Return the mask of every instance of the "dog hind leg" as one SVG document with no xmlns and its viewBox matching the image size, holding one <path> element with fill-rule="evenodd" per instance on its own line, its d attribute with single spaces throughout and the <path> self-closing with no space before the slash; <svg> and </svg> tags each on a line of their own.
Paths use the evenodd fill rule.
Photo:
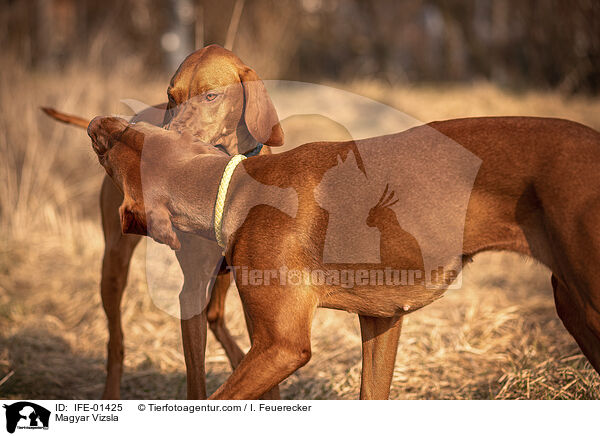
<svg viewBox="0 0 600 436">
<path fill-rule="evenodd" d="M 209 324 L 211 330 L 217 340 L 223 348 L 230 362 L 232 369 L 236 368 L 244 357 L 244 353 L 234 340 L 225 324 L 225 303 L 227 292 L 231 282 L 231 273 L 224 271 L 217 276 L 211 295 L 207 310 L 207 317 Z"/>
<path fill-rule="evenodd" d="M 142 237 L 135 235 L 125 235 L 121 233 L 120 219 L 118 209 L 122 199 L 121 195 L 110 179 L 105 178 L 102 186 L 101 197 L 102 220 L 105 242 L 105 248 L 102 264 L 101 293 L 102 303 L 108 321 L 109 338 L 107 346 L 107 377 L 102 399 L 120 399 L 120 386 L 123 370 L 124 350 L 121 320 L 121 302 L 127 279 L 130 262 L 134 249 Z"/>
</svg>

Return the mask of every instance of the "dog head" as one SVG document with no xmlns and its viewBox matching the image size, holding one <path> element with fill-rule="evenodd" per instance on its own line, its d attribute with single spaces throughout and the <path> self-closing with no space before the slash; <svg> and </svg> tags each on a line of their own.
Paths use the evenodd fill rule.
<svg viewBox="0 0 600 436">
<path fill-rule="evenodd" d="M 283 132 L 274 106 L 263 83 L 255 72 L 231 52 L 216 45 L 211 45 L 197 51 L 186 58 L 172 78 L 167 91 L 169 100 L 163 124 L 166 128 L 180 132 L 186 131 L 208 144 L 219 146 L 231 154 L 248 152 L 261 143 L 270 146 L 283 146 Z"/>
<path fill-rule="evenodd" d="M 88 134 L 92 140 L 92 144 L 100 163 L 124 195 L 124 199 L 119 209 L 123 233 L 131 233 L 150 236 L 158 242 L 166 244 L 175 250 L 180 249 L 180 242 L 172 227 L 170 214 L 168 209 L 169 197 L 164 191 L 171 169 L 187 159 L 201 155 L 223 155 L 221 151 L 197 140 L 188 133 L 180 134 L 168 131 L 144 122 L 131 124 L 120 118 L 112 117 L 95 117 L 88 126 Z"/>
</svg>

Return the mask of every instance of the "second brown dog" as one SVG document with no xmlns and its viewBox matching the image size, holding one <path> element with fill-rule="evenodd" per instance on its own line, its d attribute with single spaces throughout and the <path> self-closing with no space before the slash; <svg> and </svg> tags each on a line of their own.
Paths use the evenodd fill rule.
<svg viewBox="0 0 600 436">
<path fill-rule="evenodd" d="M 416 159 L 413 163 L 419 170 L 411 175 L 420 178 L 418 195 L 427 192 L 453 203 L 453 185 L 435 183 L 454 167 L 435 166 L 458 157 L 459 168 L 467 155 L 448 156 L 437 146 L 447 140 L 459 145 L 482 161 L 473 180 L 457 172 L 456 183 L 468 189 L 463 220 L 459 208 L 448 208 L 447 220 L 461 224 L 461 250 L 446 259 L 445 270 L 455 272 L 462 262 L 485 250 L 508 250 L 534 257 L 552 270 L 552 282 L 558 314 L 595 369 L 600 371 L 600 274 L 595 270 L 600 261 L 600 160 L 600 134 L 590 128 L 565 120 L 519 117 L 463 119 L 432 123 L 394 135 L 353 142 L 306 144 L 283 154 L 249 158 L 233 173 L 227 194 L 222 228 L 215 227 L 215 199 L 229 158 L 208 145 L 144 124 L 132 126 L 117 118 L 96 118 L 87 128 L 100 162 L 125 194 L 121 210 L 125 232 L 142 228 L 158 241 L 177 249 L 180 243 L 174 227 L 211 239 L 222 231 L 228 263 L 243 270 L 267 272 L 289 269 L 321 271 L 332 267 L 324 257 L 331 211 L 321 205 L 338 203 L 344 191 L 357 188 L 346 175 L 360 174 L 361 183 L 377 183 L 382 194 L 369 213 L 369 222 L 381 229 L 397 229 L 402 210 L 396 205 L 390 185 L 402 191 L 403 199 L 415 194 L 410 178 L 398 170 L 403 162 L 422 149 L 433 150 L 429 160 Z M 374 390 L 374 396 L 387 397 L 393 366 L 399 318 L 432 302 L 457 278 L 454 274 L 440 276 L 433 287 L 423 281 L 347 287 L 332 283 L 264 281 L 255 285 L 236 275 L 240 295 L 252 325 L 252 347 L 228 380 L 210 397 L 215 399 L 258 398 L 311 359 L 310 332 L 314 310 L 319 306 L 340 309 L 385 321 L 391 328 L 381 331 L 378 352 L 372 359 L 382 381 Z M 395 232 L 381 232 L 381 268 L 420 271 L 427 258 L 414 241 Z M 248 199 L 263 198 L 274 187 L 281 190 L 285 212 L 266 203 L 248 203 Z M 415 229 L 434 232 L 445 225 L 444 220 L 430 221 L 424 216 Z M 366 266 L 357 263 L 336 266 L 359 273 Z M 323 188 L 323 182 L 331 170 L 342 175 Z M 142 191 L 140 167 L 150 168 Z M 185 181 L 196 188 L 183 191 L 178 187 Z M 436 243 L 456 237 L 450 233 Z M 244 183 L 248 177 L 256 181 L 255 185 Z M 386 213 L 395 205 L 396 214 Z M 176 154 L 173 147 L 168 145 L 178 142 Z"/>
</svg>

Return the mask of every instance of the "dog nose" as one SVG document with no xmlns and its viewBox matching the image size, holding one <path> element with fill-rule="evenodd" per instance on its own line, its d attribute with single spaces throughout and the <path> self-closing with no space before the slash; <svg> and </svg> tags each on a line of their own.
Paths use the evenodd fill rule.
<svg viewBox="0 0 600 436">
<path fill-rule="evenodd" d="M 91 120 L 88 126 L 87 131 L 88 135 L 91 139 L 94 150 L 98 151 L 97 139 L 101 121 L 101 117 L 95 117 L 95 118 Z"/>
<path fill-rule="evenodd" d="M 128 122 L 123 119 L 115 117 L 96 117 L 88 124 L 88 134 L 91 139 L 94 150 L 101 155 L 106 153 L 112 147 L 120 142 L 120 138 L 125 133 L 129 126 Z"/>
<path fill-rule="evenodd" d="M 88 135 L 93 139 L 97 136 L 97 132 L 98 132 L 101 126 L 102 118 L 104 117 L 98 116 L 94 118 L 93 118 L 88 125 L 87 130 Z"/>
<path fill-rule="evenodd" d="M 104 141 L 99 141 L 95 134 L 92 138 L 92 146 L 97 155 L 104 155 L 108 150 L 108 149 L 105 144 Z"/>
</svg>

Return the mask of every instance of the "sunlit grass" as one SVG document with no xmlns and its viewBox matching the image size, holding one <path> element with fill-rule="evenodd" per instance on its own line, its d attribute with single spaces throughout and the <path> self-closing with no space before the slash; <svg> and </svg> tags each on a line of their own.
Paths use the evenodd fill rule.
<svg viewBox="0 0 600 436">
<path fill-rule="evenodd" d="M 2 112 L 0 123 L 0 378 L 15 372 L 0 383 L 0 397 L 55 398 L 98 398 L 103 387 L 106 329 L 99 296 L 99 279 L 102 239 L 98 215 L 98 193 L 103 173 L 92 154 L 86 132 L 51 121 L 37 109 L 42 104 L 84 116 L 126 112 L 119 99 L 132 97 L 152 104 L 163 100 L 167 81 L 138 79 L 130 70 L 103 76 L 90 69 L 73 67 L 64 73 L 32 74 L 13 60 L 3 60 L 12 64 L 0 77 Z M 407 318 L 399 350 L 391 398 L 599 398 L 600 380 L 555 315 L 548 270 L 517 256 L 501 254 L 481 255 L 466 272 L 462 290 L 449 291 L 443 299 Z M 382 101 L 422 121 L 480 115 L 535 115 L 568 118 L 600 129 L 600 101 L 584 98 L 566 98 L 554 93 L 511 93 L 486 83 L 442 88 L 433 86 L 387 88 L 375 82 L 360 82 L 336 86 Z M 126 398 L 184 398 L 185 376 L 178 321 L 155 308 L 146 291 L 142 248 L 135 257 L 123 306 L 126 347 L 126 369 L 123 393 Z M 285 398 L 356 398 L 359 390 L 360 362 L 360 335 L 355 315 L 320 309 L 313 327 L 313 360 L 282 384 Z M 230 372 L 224 353 L 209 334 L 207 366 L 209 390 L 215 390 Z M 231 291 L 228 301 L 228 325 L 238 341 L 249 347 L 237 292 Z M 289 141 L 302 136 L 302 127 L 286 126 Z"/>
</svg>

